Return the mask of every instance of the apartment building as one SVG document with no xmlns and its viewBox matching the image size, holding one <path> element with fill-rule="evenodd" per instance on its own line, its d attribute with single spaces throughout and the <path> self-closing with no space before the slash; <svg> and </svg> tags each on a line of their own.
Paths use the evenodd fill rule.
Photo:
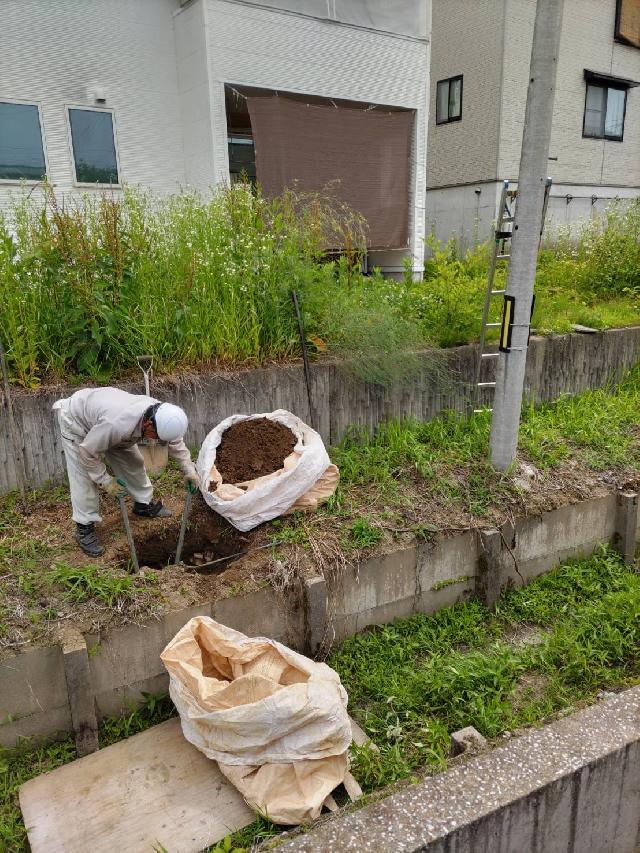
<svg viewBox="0 0 640 853">
<path fill-rule="evenodd" d="M 243 172 L 274 193 L 291 184 L 303 190 L 322 190 L 331 182 L 331 192 L 355 205 L 370 221 L 370 260 L 391 274 L 402 269 L 403 258 L 410 254 L 416 274 L 422 270 L 425 226 L 426 138 L 428 108 L 430 0 L 148 0 L 2 0 L 0 31 L 0 209 L 18 192 L 40 193 L 45 176 L 60 199 L 71 199 L 81 193 L 120 192 L 125 185 L 140 186 L 159 195 L 190 188 L 206 193 Z"/>
<path fill-rule="evenodd" d="M 517 181 L 536 2 L 530 0 L 432 0 L 431 110 L 428 133 L 427 230 L 443 241 L 452 236 L 466 244 L 487 237 L 496 218 L 502 180 Z M 565 0 L 557 77 L 549 167 L 553 185 L 547 221 L 548 227 L 566 226 L 599 215 L 613 199 L 632 199 L 640 193 L 640 0 Z"/>
</svg>

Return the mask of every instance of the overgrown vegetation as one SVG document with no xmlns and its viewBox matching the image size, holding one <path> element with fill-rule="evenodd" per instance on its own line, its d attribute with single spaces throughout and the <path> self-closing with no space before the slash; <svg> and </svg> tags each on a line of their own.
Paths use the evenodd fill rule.
<svg viewBox="0 0 640 853">
<path fill-rule="evenodd" d="M 461 255 L 453 243 L 440 247 L 431 242 L 432 258 L 426 262 L 424 281 L 415 283 L 409 266 L 402 282 L 384 280 L 378 271 L 367 277 L 360 272 L 366 227 L 358 216 L 328 196 L 287 194 L 269 201 L 247 185 L 237 184 L 205 200 L 191 193 L 160 200 L 128 188 L 121 199 L 105 195 L 58 203 L 50 186 L 35 195 L 22 197 L 6 215 L 0 214 L 0 327 L 13 380 L 29 389 L 44 381 L 106 381 L 134 367 L 137 354 L 153 353 L 158 371 L 215 363 L 253 364 L 299 354 L 298 332 L 289 291 L 299 291 L 311 351 L 345 357 L 360 376 L 384 384 L 408 376 L 416 365 L 411 350 L 430 344 L 448 346 L 477 339 L 488 264 L 487 245 Z M 540 331 L 566 332 L 574 322 L 599 328 L 640 322 L 640 201 L 625 210 L 614 205 L 603 218 L 589 223 L 580 235 L 563 236 L 541 253 L 534 324 Z M 346 248 L 339 260 L 330 262 L 327 252 L 339 245 Z M 504 280 L 504 268 L 498 269 L 498 281 Z"/>
<path fill-rule="evenodd" d="M 636 200 L 627 205 L 613 203 L 602 216 L 554 234 L 541 251 L 536 278 L 536 300 L 532 324 L 539 333 L 566 333 L 576 324 L 602 329 L 640 323 L 640 201 Z M 442 247 L 430 239 L 431 257 L 425 264 L 425 281 L 396 294 L 396 300 L 403 302 L 402 311 L 417 319 L 424 337 L 442 347 L 466 343 L 477 338 L 484 299 L 490 246 L 485 244 L 463 254 L 453 241 Z M 496 288 L 505 287 L 506 267 L 503 261 L 497 263 Z M 500 300 L 494 300 L 492 320 L 499 320 Z"/>
<path fill-rule="evenodd" d="M 153 354 L 159 371 L 211 362 L 255 363 L 299 352 L 299 337 L 289 291 L 298 289 L 305 308 L 312 347 L 353 355 L 373 379 L 385 345 L 393 342 L 395 350 L 414 345 L 418 340 L 415 324 L 384 307 L 377 292 L 386 285 L 378 274 L 366 279 L 358 267 L 364 244 L 364 226 L 360 218 L 330 196 L 286 194 L 270 202 L 248 185 L 236 184 L 205 200 L 191 193 L 160 200 L 129 189 L 120 200 L 105 195 L 58 203 L 51 188 L 45 186 L 44 201 L 24 197 L 0 223 L 0 292 L 4 306 L 0 322 L 12 377 L 28 388 L 48 379 L 88 378 L 100 381 L 135 365 L 135 357 L 142 352 Z M 348 247 L 338 263 L 325 263 L 326 251 L 337 245 Z M 388 357 L 398 371 L 403 364 L 395 352 Z"/>
<path fill-rule="evenodd" d="M 444 768 L 449 754 L 449 733 L 470 724 L 491 739 L 593 699 L 598 691 L 630 685 L 639 681 L 640 575 L 604 547 L 592 558 L 570 562 L 524 587 L 504 594 L 493 613 L 475 601 L 462 603 L 429 616 L 419 615 L 363 633 L 344 642 L 332 655 L 330 662 L 337 670 L 349 694 L 350 710 L 377 746 L 354 747 L 355 775 L 366 789 L 371 790 L 410 776 L 421 768 Z M 524 631 L 524 640 L 519 640 L 518 631 Z"/>
</svg>

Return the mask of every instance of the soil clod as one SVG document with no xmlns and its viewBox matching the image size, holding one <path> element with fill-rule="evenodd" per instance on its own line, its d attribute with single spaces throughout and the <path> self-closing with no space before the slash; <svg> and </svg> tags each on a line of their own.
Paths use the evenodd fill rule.
<svg viewBox="0 0 640 853">
<path fill-rule="evenodd" d="M 281 423 L 265 418 L 256 418 L 238 422 L 227 429 L 224 433 L 216 454 L 216 467 L 225 482 L 232 483 L 240 483 L 273 473 L 283 467 L 284 460 L 293 450 L 298 440 L 290 429 Z"/>
</svg>

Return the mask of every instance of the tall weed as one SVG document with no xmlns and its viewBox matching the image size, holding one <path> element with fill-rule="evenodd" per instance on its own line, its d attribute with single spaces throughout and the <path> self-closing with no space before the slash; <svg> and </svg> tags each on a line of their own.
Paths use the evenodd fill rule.
<svg viewBox="0 0 640 853">
<path fill-rule="evenodd" d="M 363 277 L 359 264 L 364 246 L 364 224 L 357 215 L 331 197 L 288 193 L 270 201 L 248 185 L 236 184 L 205 199 L 190 193 L 159 200 L 127 188 L 122 198 L 92 196 L 61 203 L 47 186 L 42 200 L 24 197 L 17 201 L 8 217 L 0 218 L 0 288 L 5 308 L 0 323 L 13 379 L 30 388 L 44 379 L 90 378 L 101 382 L 135 364 L 136 354 L 151 353 L 160 370 L 212 361 L 254 363 L 291 354 L 299 351 L 298 331 L 289 291 L 299 290 L 309 330 L 318 346 L 359 360 L 359 373 L 374 381 L 386 381 L 407 368 L 401 354 L 420 343 L 414 324 L 379 298 L 387 285 L 380 276 Z M 327 262 L 327 252 L 337 246 L 347 247 L 339 262 Z"/>
</svg>

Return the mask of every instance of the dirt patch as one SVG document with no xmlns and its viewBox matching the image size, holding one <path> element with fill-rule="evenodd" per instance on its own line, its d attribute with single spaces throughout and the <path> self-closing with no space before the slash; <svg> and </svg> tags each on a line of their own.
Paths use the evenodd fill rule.
<svg viewBox="0 0 640 853">
<path fill-rule="evenodd" d="M 238 553 L 248 547 L 249 538 L 238 531 L 225 519 L 209 508 L 199 493 L 194 495 L 188 521 L 182 556 L 182 561 L 187 564 L 201 560 L 208 561 Z M 152 521 L 134 530 L 134 541 L 140 565 L 144 565 L 155 568 L 161 568 L 171 562 L 175 555 L 182 518 L 181 514 L 175 514 L 172 518 Z M 128 546 L 123 542 L 120 547 L 119 559 L 128 559 Z"/>
<path fill-rule="evenodd" d="M 516 625 L 512 630 L 505 633 L 504 640 L 516 648 L 522 648 L 528 646 L 535 646 L 540 645 L 551 632 L 550 629 L 539 626 L 527 624 Z"/>
<path fill-rule="evenodd" d="M 284 460 L 293 450 L 298 441 L 290 429 L 282 424 L 266 418 L 258 418 L 241 421 L 228 428 L 224 433 L 216 454 L 216 467 L 225 482 L 240 483 L 273 473 L 283 467 Z"/>
<path fill-rule="evenodd" d="M 518 711 L 527 704 L 540 702 L 544 698 L 548 685 L 548 678 L 541 673 L 533 672 L 527 672 L 518 681 L 512 701 L 514 711 Z"/>
</svg>

